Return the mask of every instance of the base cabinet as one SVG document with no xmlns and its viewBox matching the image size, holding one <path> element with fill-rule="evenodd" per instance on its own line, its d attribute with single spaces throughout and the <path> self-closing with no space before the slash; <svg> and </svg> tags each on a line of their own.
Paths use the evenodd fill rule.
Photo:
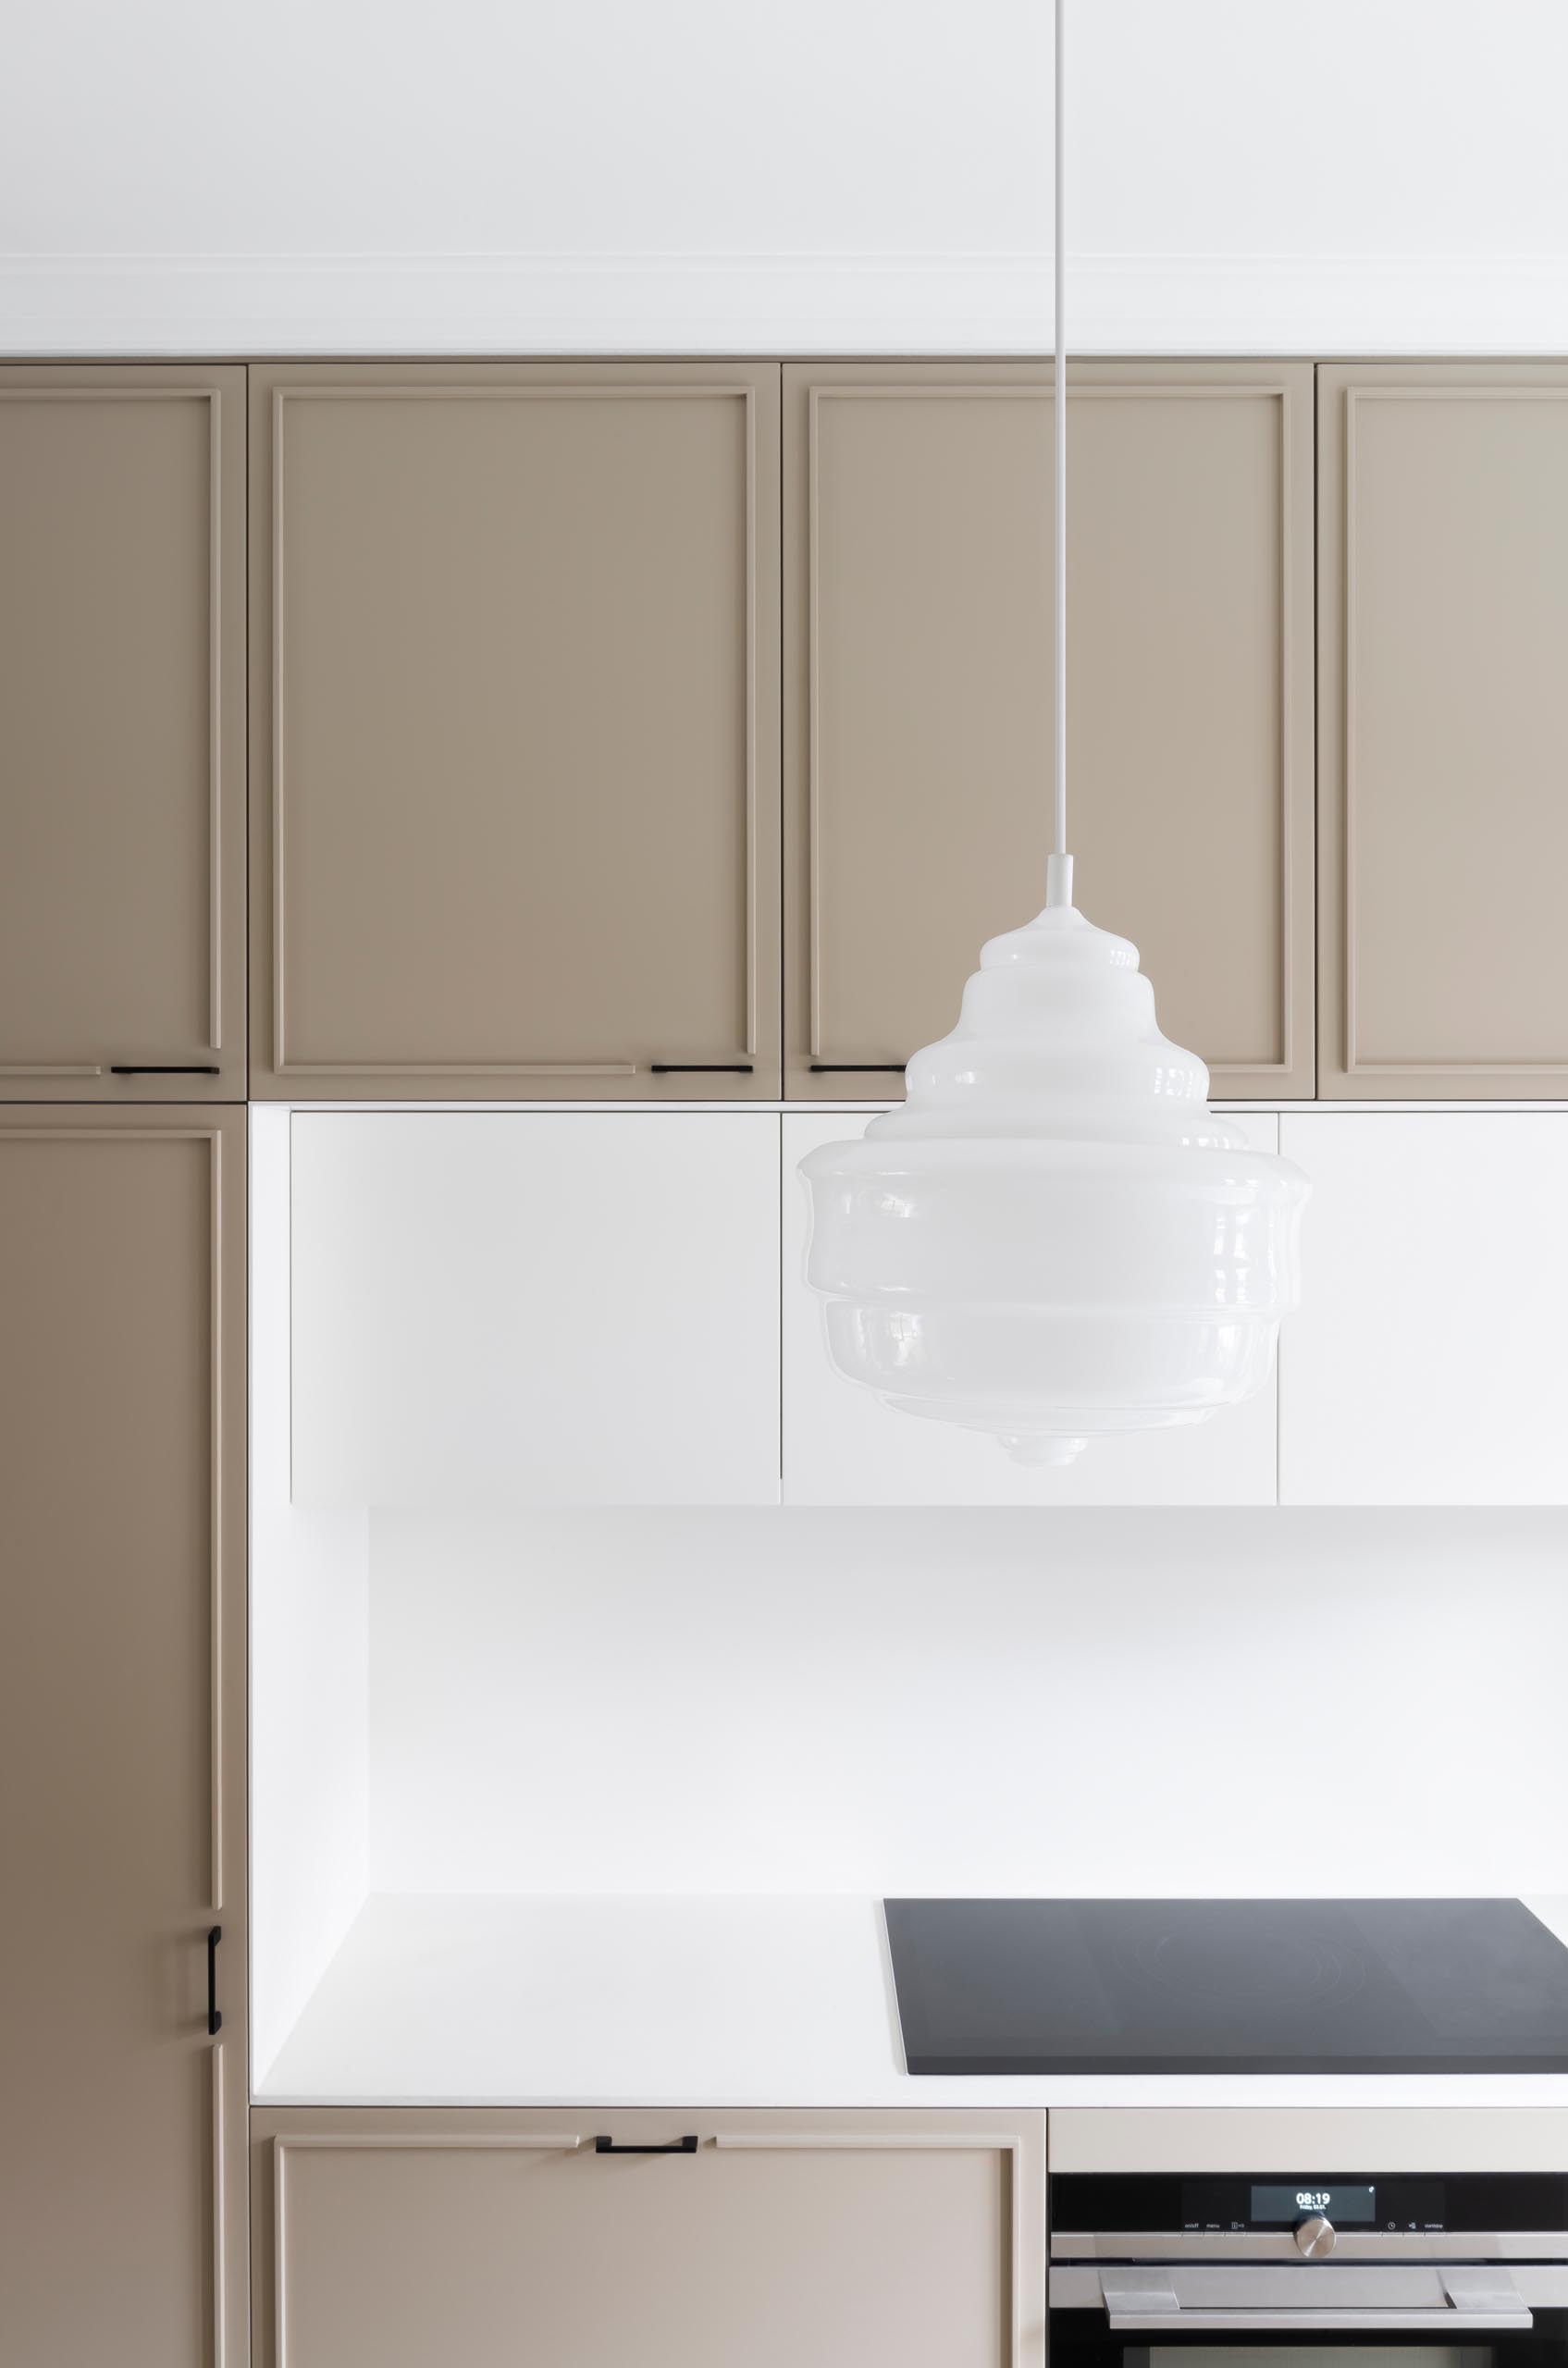
<svg viewBox="0 0 1568 2368">
<path fill-rule="evenodd" d="M 481 2368 L 525 2361 L 577 2368 L 636 2361 L 648 2368 L 858 2368 L 884 2360 L 905 2368 L 1043 2368 L 1043 2114 L 390 2111 L 259 2112 L 253 2119 L 256 2368 L 426 2368 L 438 2360 Z"/>
</svg>

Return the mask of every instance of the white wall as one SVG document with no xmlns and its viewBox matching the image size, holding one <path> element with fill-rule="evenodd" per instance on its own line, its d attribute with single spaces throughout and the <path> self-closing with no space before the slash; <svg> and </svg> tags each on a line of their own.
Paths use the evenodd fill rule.
<svg viewBox="0 0 1568 2368">
<path fill-rule="evenodd" d="M 1562 1749 L 1562 1671 L 1568 1660 L 1567 1520 L 1562 1514 L 1268 1511 L 1220 1512 L 807 1511 L 586 1512 L 463 1519 L 416 1511 L 371 1514 L 371 1889 L 412 1892 L 696 1893 L 1449 1893 L 1568 1891 L 1568 1766 Z"/>
<path fill-rule="evenodd" d="M 1046 0 L 19 0 L 8 13 L 0 100 L 0 348 L 21 351 L 704 348 L 1008 348 L 1042 342 L 1049 223 L 1049 30 Z M 1568 349 L 1568 179 L 1561 165 L 1568 18 L 1561 0 L 1072 0 L 1070 137 L 1073 339 L 1083 349 Z"/>
<path fill-rule="evenodd" d="M 368 1517 L 364 1511 L 302 1511 L 290 1502 L 289 1111 L 262 1105 L 250 1112 L 251 1557 L 250 1622 L 251 1748 L 252 2062 L 259 2083 L 364 1901 L 369 1868 Z"/>
</svg>

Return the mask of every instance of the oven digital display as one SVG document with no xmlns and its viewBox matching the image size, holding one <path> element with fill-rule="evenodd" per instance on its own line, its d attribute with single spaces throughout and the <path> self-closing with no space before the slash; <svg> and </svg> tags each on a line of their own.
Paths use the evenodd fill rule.
<svg viewBox="0 0 1568 2368">
<path fill-rule="evenodd" d="M 1298 2185 L 1255 2185 L 1251 2189 L 1251 2220 L 1268 2224 L 1293 2223 L 1304 2217 L 1320 2214 L 1339 2226 L 1370 2225 L 1376 2217 L 1376 2188 L 1371 2185 L 1328 2185 L 1303 2180 Z"/>
</svg>

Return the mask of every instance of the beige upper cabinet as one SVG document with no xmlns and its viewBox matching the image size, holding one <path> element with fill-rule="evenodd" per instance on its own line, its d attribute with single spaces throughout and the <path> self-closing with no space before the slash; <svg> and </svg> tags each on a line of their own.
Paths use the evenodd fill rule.
<svg viewBox="0 0 1568 2368">
<path fill-rule="evenodd" d="M 114 2362 L 117 2368 L 241 2368 L 246 2341 L 244 1714 L 244 1114 L 165 1108 L 0 1111 L 0 1871 L 6 1931 L 0 1959 L 0 2348 L 20 2368 Z M 208 2034 L 208 1937 L 213 1930 L 220 2033 Z"/>
<path fill-rule="evenodd" d="M 20 1101 L 245 1098 L 245 373 L 241 367 L 0 365 L 0 1099 Z"/>
<path fill-rule="evenodd" d="M 1562 904 L 1568 856 L 1568 364 L 1333 364 L 1319 371 L 1320 826 L 1319 965 L 1323 1092 L 1327 1096 L 1549 1098 L 1568 1095 L 1568 936 Z"/>
<path fill-rule="evenodd" d="M 778 1092 L 778 365 L 704 363 L 265 367 L 252 372 L 253 1091 L 262 1096 L 772 1096 Z"/>
<path fill-rule="evenodd" d="M 549 2362 L 549 2368 L 605 2368 L 620 2361 L 678 2368 L 1043 2368 L 1043 2115 L 907 2110 L 892 2113 L 630 2113 L 273 2112 L 254 2115 L 256 2368 L 430 2368 L 431 2362 Z M 598 2138 L 674 2152 L 607 2154 L 595 2150 Z"/>
<path fill-rule="evenodd" d="M 983 939 L 1028 920 L 1043 903 L 1053 762 L 1050 370 L 1035 364 L 796 364 L 785 369 L 786 1071 L 791 1093 L 858 1096 L 897 1090 L 886 1074 L 951 1026 Z M 1313 1094 L 1313 370 L 1299 364 L 1175 363 L 1074 364 L 1069 399 L 1069 827 L 1080 904 L 1090 919 L 1135 941 L 1156 990 L 1161 1028 L 1209 1061 L 1217 1092 L 1269 1097 Z"/>
</svg>

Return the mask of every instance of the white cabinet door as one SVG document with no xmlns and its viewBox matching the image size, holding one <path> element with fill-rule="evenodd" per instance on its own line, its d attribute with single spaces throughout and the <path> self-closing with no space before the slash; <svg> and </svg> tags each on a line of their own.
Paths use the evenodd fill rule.
<svg viewBox="0 0 1568 2368">
<path fill-rule="evenodd" d="M 1284 1117 L 1281 1148 L 1307 1172 L 1314 1188 L 1303 1227 L 1303 1305 L 1283 1330 L 1280 1356 L 1281 1501 L 1293 1504 L 1555 1504 L 1568 1501 L 1568 1113 L 1322 1112 Z"/>
<path fill-rule="evenodd" d="M 783 1195 L 784 1497 L 789 1504 L 1025 1505 L 1272 1505 L 1276 1500 L 1276 1402 L 1274 1380 L 1257 1398 L 1197 1425 L 1093 1442 L 1076 1464 L 1058 1471 L 1018 1464 L 989 1437 L 890 1411 L 862 1388 L 842 1379 L 828 1361 L 821 1304 L 803 1279 L 809 1211 L 795 1166 L 810 1149 L 864 1129 L 864 1113 L 784 1118 L 782 1132 Z M 1266 1114 L 1241 1119 L 1251 1141 L 1259 1149 L 1277 1150 L 1278 1118 Z"/>
<path fill-rule="evenodd" d="M 769 1113 L 296 1113 L 291 1125 L 293 1490 L 295 1503 L 390 1505 L 770 1503 L 778 1501 L 778 1118 Z"/>
</svg>

